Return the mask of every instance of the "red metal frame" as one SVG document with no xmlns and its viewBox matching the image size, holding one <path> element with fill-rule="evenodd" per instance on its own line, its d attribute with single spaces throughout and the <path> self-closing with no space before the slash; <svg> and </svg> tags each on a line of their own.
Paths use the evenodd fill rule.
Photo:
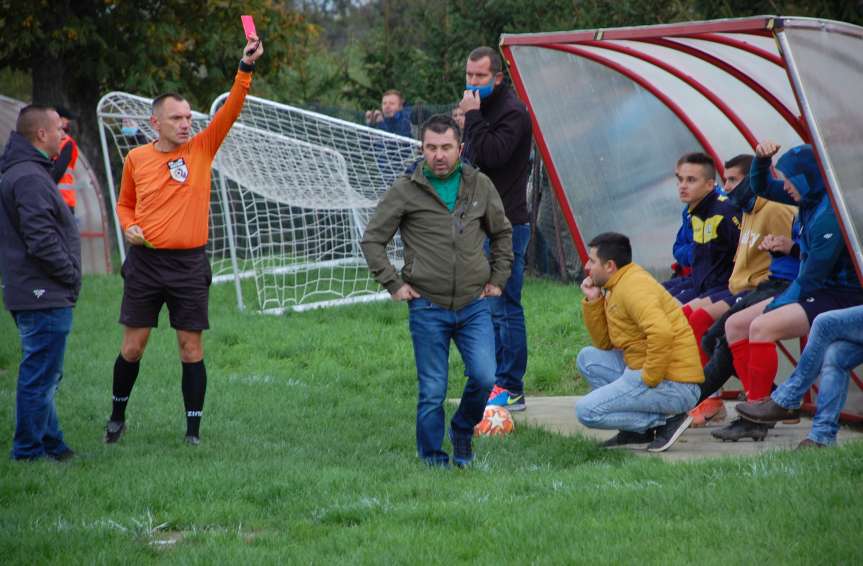
<svg viewBox="0 0 863 566">
<path fill-rule="evenodd" d="M 757 138 L 739 116 L 725 102 L 698 80 L 673 66 L 653 56 L 630 47 L 606 41 L 597 41 L 591 40 L 578 44 L 604 49 L 621 53 L 644 61 L 671 74 L 686 83 L 706 98 L 725 115 L 743 136 L 753 149 L 759 144 Z"/>
<path fill-rule="evenodd" d="M 724 177 L 723 161 L 719 156 L 715 149 L 701 130 L 681 107 L 643 77 L 622 65 L 614 61 L 574 45 L 562 45 L 555 44 L 544 46 L 543 48 L 571 53 L 593 61 L 618 72 L 638 84 L 657 98 L 683 122 L 708 154 L 714 159 L 720 175 Z"/>
<path fill-rule="evenodd" d="M 662 38 L 639 40 L 643 42 L 658 45 L 679 51 L 702 60 L 726 72 L 745 84 L 776 110 L 804 141 L 809 141 L 809 136 L 804 126 L 800 121 L 797 115 L 764 86 L 736 67 L 711 54 L 686 44 Z"/>
<path fill-rule="evenodd" d="M 503 34 L 500 44 L 502 48 L 517 45 L 527 45 L 540 46 L 552 43 L 567 43 L 598 39 L 636 39 L 659 37 L 687 36 L 720 32 L 747 33 L 754 35 L 771 36 L 771 24 L 780 20 L 774 16 L 759 16 L 759 17 L 703 22 L 693 22 L 644 27 L 637 27 L 567 32 L 558 32 L 534 34 Z"/>
<path fill-rule="evenodd" d="M 785 65 L 781 57 L 754 45 L 729 37 L 713 33 L 705 33 L 697 35 L 687 35 L 686 37 L 693 39 L 704 40 L 729 46 L 744 51 L 762 58 L 784 69 Z"/>
<path fill-rule="evenodd" d="M 551 185 L 557 195 L 558 201 L 561 205 L 561 210 L 572 235 L 576 249 L 582 262 L 586 263 L 588 259 L 588 254 L 585 243 L 577 226 L 560 178 L 541 129 L 531 102 L 528 96 L 518 68 L 515 64 L 509 47 L 502 47 L 505 58 L 508 64 L 512 80 L 520 99 L 525 103 L 531 117 L 533 125 L 533 131 L 536 142 L 547 168 Z"/>
<path fill-rule="evenodd" d="M 574 242 L 583 262 L 587 261 L 587 249 L 576 223 L 573 213 L 549 149 L 539 126 L 538 120 L 527 93 L 522 79 L 508 46 L 502 46 L 504 56 L 510 64 L 510 69 L 514 84 L 521 99 L 526 103 L 533 122 L 537 144 L 548 169 L 550 181 L 558 197 L 565 218 L 573 234 Z M 562 45 L 548 45 L 537 47 L 575 54 L 617 71 L 649 91 L 676 115 L 687 127 L 693 135 L 714 160 L 720 173 L 724 177 L 723 161 L 719 157 L 715 149 L 703 133 L 680 106 L 642 77 L 623 66 L 602 56 L 576 46 Z"/>
</svg>

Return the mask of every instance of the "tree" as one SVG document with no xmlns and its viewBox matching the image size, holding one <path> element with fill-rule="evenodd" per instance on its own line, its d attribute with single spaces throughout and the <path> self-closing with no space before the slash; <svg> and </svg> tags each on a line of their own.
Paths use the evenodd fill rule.
<svg viewBox="0 0 863 566">
<path fill-rule="evenodd" d="M 139 0 L 134 2 L 117 0 L 0 0 L 0 26 L 4 31 L 4 40 L 0 45 L 0 66 L 25 71 L 32 75 L 33 103 L 61 104 L 81 113 L 78 140 L 90 162 L 100 163 L 99 135 L 95 111 L 99 98 L 109 90 L 124 90 L 151 96 L 167 91 L 178 91 L 188 98 L 195 109 L 206 110 L 215 96 L 228 89 L 245 42 L 239 20 L 240 13 L 252 13 L 265 43 L 266 56 L 261 60 L 255 87 L 267 90 L 270 72 L 302 66 L 319 31 L 299 14 L 276 0 L 255 0 L 239 3 L 228 0 Z"/>
</svg>

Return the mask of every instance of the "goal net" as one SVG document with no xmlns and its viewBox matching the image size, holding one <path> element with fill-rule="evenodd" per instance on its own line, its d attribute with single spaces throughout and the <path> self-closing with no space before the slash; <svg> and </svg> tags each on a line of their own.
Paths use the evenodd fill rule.
<svg viewBox="0 0 863 566">
<path fill-rule="evenodd" d="M 301 310 L 306 308 L 380 299 L 388 296 L 371 277 L 358 244 L 379 199 L 394 180 L 418 154 L 419 145 L 416 141 L 320 114 L 254 97 L 247 97 L 242 113 L 217 156 L 216 167 L 223 176 L 224 189 L 238 248 L 247 259 L 254 276 L 259 308 L 265 312 L 278 313 L 287 308 Z M 398 267 L 403 263 L 401 241 L 397 236 L 388 249 L 390 260 Z M 226 94 L 216 99 L 211 108 L 211 116 L 224 102 Z"/>
<path fill-rule="evenodd" d="M 370 276 L 358 243 L 380 197 L 418 154 L 418 142 L 331 117 L 249 96 L 242 114 L 221 147 L 214 164 L 208 250 L 216 282 L 234 280 L 240 309 L 253 281 L 257 311 L 272 313 L 379 299 L 387 296 Z M 101 99 L 98 109 L 104 153 L 114 209 L 123 160 L 132 148 L 157 138 L 149 122 L 151 100 L 124 93 L 111 93 Z M 402 249 L 398 235 L 388 249 L 390 260 L 398 267 L 402 266 Z M 192 123 L 196 133 L 208 125 L 208 116 L 195 112 Z M 213 102 L 211 115 L 224 103 L 226 93 Z"/>
</svg>

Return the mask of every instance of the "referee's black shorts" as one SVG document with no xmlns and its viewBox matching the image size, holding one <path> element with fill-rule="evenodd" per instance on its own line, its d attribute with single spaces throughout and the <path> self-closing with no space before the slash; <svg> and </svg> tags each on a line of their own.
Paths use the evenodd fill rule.
<svg viewBox="0 0 863 566">
<path fill-rule="evenodd" d="M 162 305 L 167 303 L 171 327 L 180 330 L 196 331 L 208 329 L 208 301 L 209 289 L 212 279 L 212 273 L 204 247 L 178 250 L 152 249 L 142 246 L 131 246 L 121 269 L 124 284 L 119 323 L 132 328 L 156 327 Z"/>
</svg>

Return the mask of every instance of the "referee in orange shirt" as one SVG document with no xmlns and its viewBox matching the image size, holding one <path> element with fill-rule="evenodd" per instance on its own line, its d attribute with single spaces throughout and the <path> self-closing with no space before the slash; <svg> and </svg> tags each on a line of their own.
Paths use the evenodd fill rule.
<svg viewBox="0 0 863 566">
<path fill-rule="evenodd" d="M 203 357 L 202 332 L 209 327 L 208 302 L 211 271 L 205 248 L 207 242 L 212 162 L 221 144 L 240 113 L 250 86 L 256 60 L 263 54 L 262 43 L 255 37 L 249 37 L 228 99 L 205 130 L 193 137 L 191 107 L 183 97 L 174 93 L 163 94 L 153 101 L 150 122 L 159 136 L 157 141 L 133 149 L 125 160 L 117 211 L 130 250 L 120 272 L 125 280 L 119 321 L 123 326 L 122 347 L 114 365 L 112 414 L 106 424 L 105 443 L 116 443 L 125 431 L 125 411 L 152 328 L 156 327 L 161 306 L 167 303 L 172 327 L 176 330 L 182 367 L 182 391 L 186 413 L 187 427 L 185 439 L 188 444 L 197 445 L 206 389 L 206 373 Z"/>
</svg>

